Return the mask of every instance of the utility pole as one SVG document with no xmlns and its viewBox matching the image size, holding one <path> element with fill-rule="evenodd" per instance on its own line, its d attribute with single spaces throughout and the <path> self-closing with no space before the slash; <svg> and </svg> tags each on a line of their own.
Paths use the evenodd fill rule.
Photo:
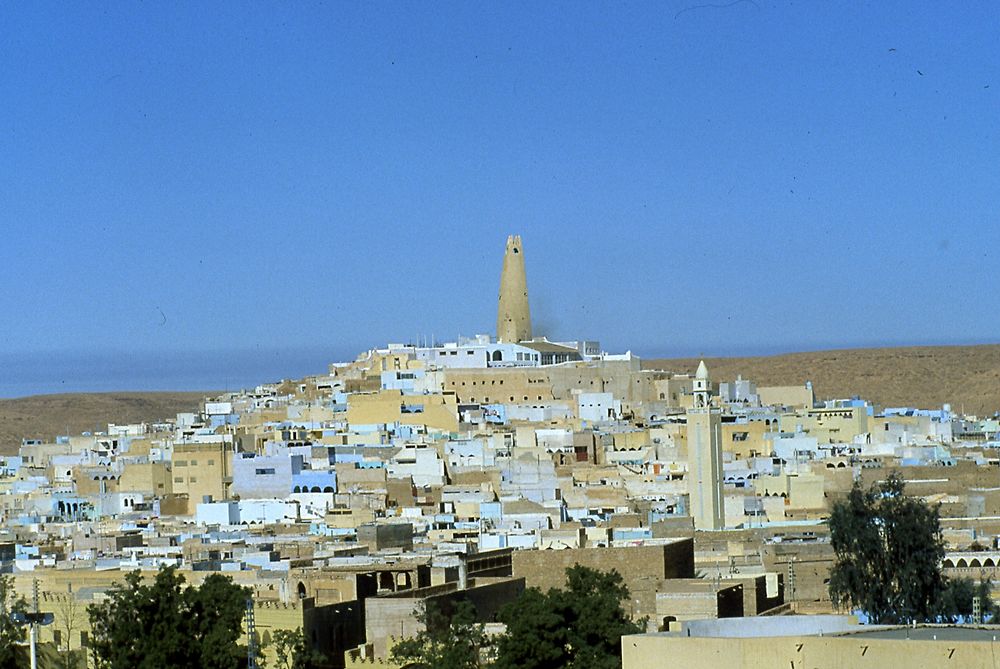
<svg viewBox="0 0 1000 669">
<path fill-rule="evenodd" d="M 33 579 L 33 612 L 26 613 L 16 612 L 11 615 L 11 619 L 18 625 L 29 625 L 30 665 L 31 669 L 37 669 L 37 625 L 48 625 L 52 623 L 54 619 L 53 613 L 44 612 L 39 612 L 38 591 L 38 579 Z"/>
<path fill-rule="evenodd" d="M 258 653 L 255 623 L 254 605 L 252 597 L 247 597 L 246 604 L 245 618 L 248 638 L 247 647 L 247 665 L 248 669 L 258 669 L 257 655 Z"/>
<path fill-rule="evenodd" d="M 37 620 L 31 620 L 29 628 L 30 650 L 30 669 L 37 669 Z M 33 581 L 33 612 L 36 619 L 39 612 L 39 604 L 38 597 L 39 587 L 38 580 L 36 577 Z"/>
</svg>

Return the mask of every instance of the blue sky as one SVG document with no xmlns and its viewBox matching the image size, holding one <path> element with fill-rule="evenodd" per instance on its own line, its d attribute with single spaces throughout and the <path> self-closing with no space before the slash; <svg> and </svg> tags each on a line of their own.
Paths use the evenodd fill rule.
<svg viewBox="0 0 1000 669">
<path fill-rule="evenodd" d="M 776 3 L 761 0 L 722 6 L 693 3 L 6 3 L 0 9 L 0 219 L 3 227 L 0 353 L 162 354 L 189 351 L 316 351 L 320 361 L 386 342 L 493 331 L 502 250 L 508 233 L 523 235 L 536 329 L 554 338 L 599 338 L 608 348 L 654 354 L 737 354 L 869 345 L 996 342 L 1000 331 L 996 270 L 1000 232 L 1000 7 L 995 3 Z"/>
</svg>

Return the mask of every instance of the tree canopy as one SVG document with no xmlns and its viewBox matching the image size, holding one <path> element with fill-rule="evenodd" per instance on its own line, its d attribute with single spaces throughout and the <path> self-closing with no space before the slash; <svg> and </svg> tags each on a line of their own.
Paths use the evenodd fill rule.
<svg viewBox="0 0 1000 669">
<path fill-rule="evenodd" d="M 25 638 L 27 628 L 17 625 L 11 618 L 11 614 L 17 612 L 23 613 L 27 611 L 27 605 L 23 598 L 17 596 L 14 589 L 13 578 L 7 575 L 0 575 L 0 668 L 5 669 L 17 666 L 19 658 L 23 655 L 17 645 Z"/>
<path fill-rule="evenodd" d="M 138 571 L 126 575 L 125 583 L 112 589 L 107 600 L 87 608 L 92 627 L 91 652 L 98 669 L 167 669 L 195 667 L 206 669 L 237 669 L 246 665 L 246 655 L 239 645 L 248 590 L 234 584 L 230 578 L 217 574 L 208 575 L 200 587 L 184 586 L 184 578 L 172 567 L 161 568 L 152 583 L 144 583 Z"/>
<path fill-rule="evenodd" d="M 618 669 L 621 665 L 621 636 L 642 632 L 641 624 L 629 620 L 621 603 L 629 598 L 629 593 L 618 571 L 603 572 L 576 565 L 566 570 L 567 584 L 566 589 L 554 588 L 544 593 L 534 588 L 527 589 L 521 597 L 502 611 L 499 619 L 507 625 L 507 632 L 498 640 L 495 666 L 499 669 L 554 669 L 558 667 L 569 667 L 575 669 Z"/>
<path fill-rule="evenodd" d="M 488 666 L 497 669 L 619 669 L 621 665 L 621 636 L 641 632 L 641 624 L 630 621 L 621 604 L 630 595 L 618 571 L 603 572 L 576 565 L 566 570 L 567 586 L 543 591 L 531 587 L 500 611 L 499 620 L 507 625 L 506 632 L 496 637 L 488 637 L 482 624 L 478 623 L 475 608 L 467 601 L 457 601 L 448 615 L 432 603 L 419 616 L 426 628 L 416 636 L 398 643 L 391 654 L 393 661 L 424 669 L 475 669 Z"/>
<path fill-rule="evenodd" d="M 995 621 L 996 617 L 1000 610 L 992 599 L 991 594 L 991 583 L 989 579 L 981 580 L 977 583 L 968 578 L 947 579 L 946 586 L 939 603 L 939 617 L 941 622 L 959 622 L 971 620 L 974 613 L 974 598 L 978 597 L 980 601 L 980 613 L 983 622 Z"/>
<path fill-rule="evenodd" d="M 275 658 L 274 669 L 308 669 L 323 662 L 325 658 L 322 654 L 310 647 L 307 638 L 301 627 L 294 630 L 282 629 L 275 630 L 271 636 L 269 643 L 261 646 L 261 652 L 273 647 Z M 264 658 L 259 658 L 258 663 L 262 669 L 269 669 Z"/>
<path fill-rule="evenodd" d="M 829 523 L 836 560 L 831 572 L 829 591 L 834 605 L 851 607 L 862 610 L 873 623 L 900 623 L 956 620 L 972 614 L 972 597 L 980 596 L 984 613 L 993 614 L 988 581 L 977 585 L 965 579 L 947 580 L 942 573 L 944 550 L 938 508 L 904 495 L 904 482 L 893 474 L 865 490 L 856 482 L 845 500 L 834 504 Z"/>
<path fill-rule="evenodd" d="M 434 603 L 428 603 L 418 615 L 418 619 L 426 628 L 413 638 L 402 640 L 392 649 L 391 656 L 393 661 L 425 669 L 473 669 L 480 667 L 485 655 L 489 652 L 490 642 L 486 636 L 483 625 L 476 622 L 476 610 L 470 602 L 463 600 L 455 603 L 449 615 Z"/>
</svg>

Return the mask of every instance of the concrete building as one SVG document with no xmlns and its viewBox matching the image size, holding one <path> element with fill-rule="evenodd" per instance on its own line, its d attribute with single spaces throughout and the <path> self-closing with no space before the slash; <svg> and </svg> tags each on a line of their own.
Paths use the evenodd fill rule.
<svg viewBox="0 0 1000 669">
<path fill-rule="evenodd" d="M 631 635 L 622 638 L 622 669 L 655 669 L 673 667 L 692 669 L 714 669 L 718 667 L 732 667 L 738 669 L 770 669 L 776 667 L 807 667 L 811 669 L 911 669 L 915 667 L 961 667 L 965 669 L 995 668 L 996 629 L 949 626 L 896 627 L 892 626 L 860 626 L 851 616 L 815 615 L 700 620 L 682 624 L 680 631 L 655 634 Z"/>
</svg>

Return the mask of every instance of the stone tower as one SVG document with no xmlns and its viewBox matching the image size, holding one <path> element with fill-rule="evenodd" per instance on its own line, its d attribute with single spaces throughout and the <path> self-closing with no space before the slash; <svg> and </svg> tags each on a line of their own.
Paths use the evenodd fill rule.
<svg viewBox="0 0 1000 669">
<path fill-rule="evenodd" d="M 697 370 L 693 386 L 693 406 L 687 412 L 688 484 L 691 515 L 697 530 L 723 530 L 725 523 L 725 515 L 723 489 L 723 461 L 720 411 L 711 406 L 709 377 L 707 368 L 702 360 Z"/>
<path fill-rule="evenodd" d="M 508 236 L 506 246 L 500 283 L 497 320 L 497 341 L 507 343 L 515 343 L 532 339 L 532 334 L 522 242 L 520 236 Z"/>
</svg>

